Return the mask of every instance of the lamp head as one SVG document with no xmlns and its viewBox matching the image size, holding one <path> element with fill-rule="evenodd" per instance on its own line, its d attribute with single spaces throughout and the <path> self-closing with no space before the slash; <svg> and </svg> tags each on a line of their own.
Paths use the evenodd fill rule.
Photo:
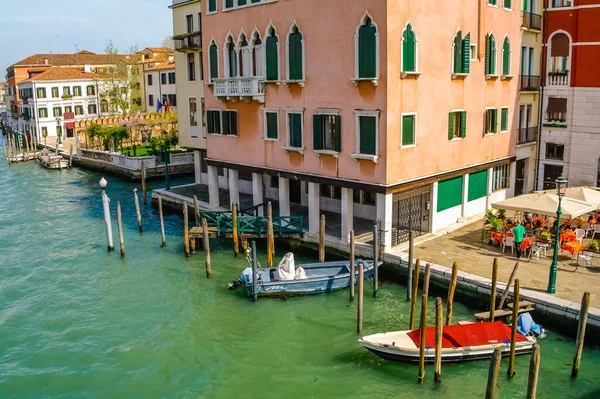
<svg viewBox="0 0 600 399">
<path fill-rule="evenodd" d="M 556 186 L 557 194 L 559 197 L 563 197 L 566 193 L 567 183 L 568 185 L 568 180 L 562 176 L 559 177 L 559 178 L 555 180 Z"/>
<path fill-rule="evenodd" d="M 107 181 L 106 180 L 103 176 L 99 182 L 100 187 L 103 189 L 105 189 L 107 185 Z"/>
</svg>

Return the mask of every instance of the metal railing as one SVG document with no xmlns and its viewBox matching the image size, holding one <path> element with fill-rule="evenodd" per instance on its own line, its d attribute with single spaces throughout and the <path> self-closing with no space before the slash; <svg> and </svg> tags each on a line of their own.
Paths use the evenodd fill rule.
<svg viewBox="0 0 600 399">
<path fill-rule="evenodd" d="M 528 143 L 535 142 L 537 141 L 538 129 L 537 125 L 534 127 L 520 128 L 519 131 L 518 140 L 517 144 L 524 144 Z"/>
<path fill-rule="evenodd" d="M 539 91 L 540 89 L 540 76 L 524 75 L 520 75 L 520 91 Z"/>
<path fill-rule="evenodd" d="M 528 29 L 541 31 L 542 23 L 542 16 L 534 13 L 528 12 L 523 12 L 522 15 L 522 27 Z"/>
</svg>

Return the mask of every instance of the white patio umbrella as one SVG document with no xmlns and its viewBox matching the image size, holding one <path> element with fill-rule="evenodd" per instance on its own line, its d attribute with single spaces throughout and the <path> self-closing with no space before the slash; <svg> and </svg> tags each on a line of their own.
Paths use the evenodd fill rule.
<svg viewBox="0 0 600 399">
<path fill-rule="evenodd" d="M 566 188 L 565 198 L 570 198 L 586 202 L 593 205 L 600 206 L 600 191 L 589 187 L 582 186 L 580 187 L 570 187 Z M 556 194 L 556 189 L 552 189 L 554 190 L 536 191 L 536 193 L 543 193 Z"/>
<path fill-rule="evenodd" d="M 495 208 L 515 211 L 528 212 L 550 216 L 555 215 L 558 207 L 559 198 L 556 194 L 542 193 L 535 193 L 531 194 L 526 194 L 491 204 Z M 561 204 L 562 212 L 562 217 L 567 218 L 576 217 L 593 212 L 597 209 L 597 205 L 591 204 L 584 201 L 566 197 L 563 197 Z"/>
</svg>

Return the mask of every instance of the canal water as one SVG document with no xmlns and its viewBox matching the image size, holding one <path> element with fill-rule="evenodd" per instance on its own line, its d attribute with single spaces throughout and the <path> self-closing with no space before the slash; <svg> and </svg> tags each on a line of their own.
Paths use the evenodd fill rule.
<svg viewBox="0 0 600 399">
<path fill-rule="evenodd" d="M 109 254 L 106 249 L 98 174 L 78 169 L 49 172 L 33 162 L 8 166 L 0 161 L 0 398 L 12 398 L 283 398 L 483 398 L 488 369 L 488 361 L 442 367 L 443 383 L 434 385 L 432 367 L 427 367 L 425 384 L 417 384 L 417 367 L 382 360 L 358 346 L 355 330 L 356 306 L 348 303 L 347 291 L 314 297 L 249 301 L 241 290 L 229 292 L 225 284 L 237 277 L 246 265 L 245 258 L 234 258 L 228 242 L 212 241 L 213 280 L 205 277 L 202 252 L 186 260 L 181 246 L 182 220 L 177 214 L 166 216 L 167 248 L 160 248 L 158 213 L 148 206 L 143 206 L 144 234 L 138 234 L 132 192 L 135 185 L 108 176 L 107 194 L 111 197 L 114 216 L 116 200 L 122 203 L 125 227 L 126 259 L 120 260 L 118 250 Z M 550 332 L 542 347 L 539 398 L 600 398 L 600 350 L 585 349 L 579 380 L 571 381 L 570 373 L 574 341 Z M 409 309 L 402 286 L 385 284 L 375 300 L 368 292 L 365 298 L 365 334 L 406 328 Z M 510 381 L 505 376 L 507 365 L 503 360 L 500 382 L 500 398 L 520 398 L 525 397 L 529 356 L 517 358 L 517 375 Z M 468 319 L 474 310 L 456 304 L 455 319 Z M 433 297 L 429 306 L 429 323 L 433 322 Z M 115 244 L 119 245 L 114 221 Z"/>
</svg>

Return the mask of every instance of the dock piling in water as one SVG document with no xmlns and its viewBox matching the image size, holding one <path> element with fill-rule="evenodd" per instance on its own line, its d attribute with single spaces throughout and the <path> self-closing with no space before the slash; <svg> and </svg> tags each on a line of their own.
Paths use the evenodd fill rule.
<svg viewBox="0 0 600 399">
<path fill-rule="evenodd" d="M 511 274 L 507 283 L 507 285 L 503 294 L 501 297 L 497 307 L 498 309 L 502 309 L 502 308 L 507 297 L 510 289 L 511 284 L 512 285 L 517 273 L 519 265 L 519 262 L 516 262 L 516 263 Z"/>
<path fill-rule="evenodd" d="M 356 280 L 355 271 L 356 273 L 355 264 L 355 237 L 354 230 L 350 230 L 350 257 L 349 261 L 350 275 L 350 301 L 354 301 Z"/>
<path fill-rule="evenodd" d="M 579 317 L 578 331 L 577 333 L 576 350 L 573 362 L 571 377 L 573 378 L 577 378 L 580 366 L 581 359 L 584 342 L 586 328 L 590 302 L 590 293 L 586 291 L 583 295 Z"/>
<path fill-rule="evenodd" d="M 208 226 L 206 218 L 202 218 L 203 240 L 204 250 L 205 256 L 206 272 L 207 278 L 212 278 L 212 271 L 210 254 L 209 233 Z M 253 255 L 254 257 L 255 245 L 253 241 Z"/>
<path fill-rule="evenodd" d="M 373 297 L 376 297 L 378 289 L 378 274 L 379 252 L 379 233 L 378 222 L 375 222 L 373 226 L 373 253 L 374 271 L 373 278 L 374 282 L 373 287 Z"/>
<path fill-rule="evenodd" d="M 146 169 L 145 162 L 143 161 L 142 160 L 140 166 L 141 182 L 143 197 L 143 204 L 147 206 L 147 197 L 146 176 Z"/>
<path fill-rule="evenodd" d="M 515 359 L 516 343 L 517 325 L 519 313 L 520 291 L 520 284 L 519 279 L 516 279 L 514 283 L 513 308 L 510 346 L 509 365 L 507 373 L 508 377 L 511 378 L 515 375 Z"/>
<path fill-rule="evenodd" d="M 184 246 L 185 256 L 188 257 L 190 256 L 189 238 L 188 219 L 188 207 L 187 202 L 183 201 L 183 209 L 184 237 L 183 236 Z M 206 235 L 205 238 L 207 237 Z"/>
<path fill-rule="evenodd" d="M 450 325 L 452 321 L 453 305 L 453 301 L 457 283 L 458 266 L 458 262 L 454 262 L 452 268 L 452 272 L 451 279 L 449 285 L 448 295 L 447 302 L 447 311 L 445 324 L 446 326 Z"/>
<path fill-rule="evenodd" d="M 436 319 L 435 330 L 436 334 L 435 339 L 435 367 L 434 380 L 437 384 L 441 382 L 441 365 L 443 325 L 443 309 L 442 300 L 439 296 L 436 299 Z"/>
<path fill-rule="evenodd" d="M 490 362 L 486 392 L 485 399 L 496 399 L 498 392 L 498 377 L 500 369 L 502 356 L 501 347 L 496 347 Z"/>
<path fill-rule="evenodd" d="M 497 285 L 498 269 L 498 258 L 494 258 L 493 264 L 492 279 L 492 283 L 490 297 L 490 322 L 494 321 L 495 306 L 496 298 Z"/>
<path fill-rule="evenodd" d="M 407 290 L 407 301 L 411 301 L 412 295 L 412 289 L 411 285 L 413 272 L 413 256 L 414 238 L 414 234 L 412 230 L 409 230 L 409 242 L 408 263 L 408 267 Z"/>
<path fill-rule="evenodd" d="M 417 296 L 418 294 L 418 287 L 420 271 L 420 259 L 417 259 L 415 265 L 412 284 L 412 294 L 410 314 L 409 321 L 409 330 L 413 330 L 415 321 Z"/>
<path fill-rule="evenodd" d="M 267 267 L 273 267 L 274 245 L 274 237 L 273 224 L 272 205 L 270 200 L 267 205 Z"/>
<path fill-rule="evenodd" d="M 258 292 L 257 290 L 258 286 L 257 279 L 257 261 L 256 242 L 252 241 L 251 245 L 252 253 L 252 297 L 253 301 L 257 302 L 257 296 Z M 203 227 L 206 223 L 205 219 L 204 218 L 203 221 Z M 269 204 L 269 209 L 270 207 L 270 202 Z"/>
<path fill-rule="evenodd" d="M 239 247 L 238 224 L 238 204 L 234 202 L 232 205 L 232 234 L 233 242 L 234 256 L 238 257 L 239 251 Z"/>
<path fill-rule="evenodd" d="M 422 297 L 422 305 L 420 319 L 420 334 L 419 357 L 418 382 L 423 383 L 425 375 L 425 354 L 427 319 L 427 294 L 423 292 Z"/>
<path fill-rule="evenodd" d="M 200 227 L 200 216 L 198 199 L 196 195 L 193 196 L 194 208 L 194 215 L 195 227 Z"/>
<path fill-rule="evenodd" d="M 358 266 L 359 271 L 358 282 L 358 292 L 357 315 L 357 333 L 361 334 L 363 325 L 363 310 L 364 288 L 364 267 L 363 263 L 359 263 Z"/>
<path fill-rule="evenodd" d="M 133 188 L 134 196 L 134 200 L 137 218 L 139 232 L 142 233 L 143 230 L 142 225 L 142 221 L 140 209 L 139 200 L 137 192 L 137 188 Z"/>
<path fill-rule="evenodd" d="M 325 261 L 325 216 L 326 215 L 322 214 L 320 219 L 319 240 L 319 262 L 322 262 L 321 263 Z"/>
<path fill-rule="evenodd" d="M 69 160 L 69 167 L 72 167 L 73 150 L 73 144 L 70 145 Z"/>
<path fill-rule="evenodd" d="M 165 247 L 166 245 L 165 231 L 163 213 L 162 202 L 162 198 L 159 194 L 158 199 L 159 217 L 160 221 L 161 237 L 161 247 Z"/>
<path fill-rule="evenodd" d="M 122 222 L 122 218 L 120 202 L 118 200 L 117 203 L 117 219 L 118 229 L 120 248 L 120 253 L 121 257 L 124 257 L 125 255 L 124 239 Z"/>
<path fill-rule="evenodd" d="M 527 399 L 535 399 L 536 397 L 537 386 L 539 370 L 540 354 L 540 348 L 539 344 L 535 344 L 533 350 L 531 357 L 529 370 L 528 385 L 527 395 Z"/>
<path fill-rule="evenodd" d="M 100 181 L 100 185 L 102 188 L 102 198 L 104 218 L 106 231 L 107 243 L 107 247 L 108 251 L 114 250 L 113 238 L 111 218 L 110 213 L 109 205 L 110 199 L 106 194 L 105 189 L 107 182 L 103 176 Z"/>
<path fill-rule="evenodd" d="M 423 288 L 423 294 L 424 292 L 427 296 L 428 295 L 429 289 L 429 285 L 430 281 L 431 269 L 430 271 L 431 266 L 428 262 L 426 265 L 424 277 Z"/>
</svg>

